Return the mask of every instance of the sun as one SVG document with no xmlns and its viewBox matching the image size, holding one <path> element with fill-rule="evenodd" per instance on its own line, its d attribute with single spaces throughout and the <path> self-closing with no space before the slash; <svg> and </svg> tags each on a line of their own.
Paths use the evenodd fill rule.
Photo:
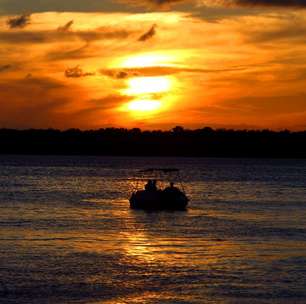
<svg viewBox="0 0 306 304">
<path fill-rule="evenodd" d="M 160 101 L 156 100 L 137 100 L 130 102 L 127 106 L 127 107 L 130 111 L 137 112 L 151 112 L 158 111 L 161 107 L 162 105 Z"/>
<path fill-rule="evenodd" d="M 159 67 L 164 66 L 176 66 L 175 60 L 177 56 L 173 56 L 173 54 L 151 53 L 146 53 L 142 54 L 138 54 L 133 56 L 129 56 L 122 59 L 120 61 L 118 65 L 122 68 L 141 68 L 159 66 Z"/>
<path fill-rule="evenodd" d="M 134 116 L 139 118 L 150 117 L 166 109 L 167 105 L 165 96 L 171 89 L 172 85 L 172 81 L 170 77 L 164 76 L 157 76 L 153 77 L 134 77 L 126 80 L 126 87 L 122 91 L 123 94 L 132 98 L 132 101 L 124 105 L 122 109 L 130 113 Z"/>
<path fill-rule="evenodd" d="M 124 91 L 125 94 L 131 96 L 137 96 L 147 94 L 152 94 L 163 93 L 169 91 L 171 87 L 171 80 L 167 77 L 163 76 L 159 76 L 157 77 L 138 77 L 132 78 L 127 81 L 127 87 Z"/>
<path fill-rule="evenodd" d="M 151 69 L 170 66 L 168 67 L 176 66 L 176 56 L 169 53 L 144 53 L 131 56 L 125 57 L 116 62 L 115 68 L 127 69 L 130 71 L 136 70 L 135 74 L 131 73 L 129 77 L 123 79 L 124 83 L 124 87 L 119 90 L 121 94 L 128 97 L 130 101 L 121 105 L 119 110 L 128 113 L 133 117 L 139 119 L 156 117 L 162 112 L 167 111 L 173 103 L 172 100 L 175 93 L 176 83 L 176 78 L 172 75 L 167 75 L 161 72 L 161 75 L 145 75 L 145 68 L 151 68 Z M 142 69 L 144 69 L 143 74 Z"/>
</svg>

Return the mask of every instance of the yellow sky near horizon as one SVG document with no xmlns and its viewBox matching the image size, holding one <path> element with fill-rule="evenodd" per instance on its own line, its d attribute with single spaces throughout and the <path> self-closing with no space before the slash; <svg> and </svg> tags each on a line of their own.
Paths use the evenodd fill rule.
<svg viewBox="0 0 306 304">
<path fill-rule="evenodd" d="M 106 127 L 138 127 L 146 129 L 166 129 L 176 125 L 194 128 L 206 126 L 236 128 L 306 129 L 306 96 L 305 87 L 306 73 L 305 32 L 306 11 L 301 9 L 273 10 L 264 10 L 255 14 L 228 16 L 215 20 L 210 20 L 184 12 L 166 11 L 151 13 L 35 13 L 30 16 L 29 24 L 23 27 L 9 28 L 7 21 L 12 17 L 0 16 L 0 127 L 19 128 L 80 128 L 84 129 Z"/>
</svg>

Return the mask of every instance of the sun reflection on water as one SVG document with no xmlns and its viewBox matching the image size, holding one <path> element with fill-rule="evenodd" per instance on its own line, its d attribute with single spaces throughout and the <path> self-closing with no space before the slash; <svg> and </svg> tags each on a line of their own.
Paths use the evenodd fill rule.
<svg viewBox="0 0 306 304">
<path fill-rule="evenodd" d="M 147 237 L 145 233 L 140 231 L 138 231 L 134 233 L 136 234 L 124 233 L 125 240 L 126 240 L 125 244 L 124 249 L 127 255 L 141 260 L 150 263 L 155 261 L 157 257 L 154 251 L 154 246 Z"/>
</svg>

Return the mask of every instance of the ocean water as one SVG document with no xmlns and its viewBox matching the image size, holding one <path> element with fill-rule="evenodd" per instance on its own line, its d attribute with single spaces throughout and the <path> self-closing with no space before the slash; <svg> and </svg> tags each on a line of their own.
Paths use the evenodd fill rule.
<svg viewBox="0 0 306 304">
<path fill-rule="evenodd" d="M 156 158 L 29 156 L 0 156 L 0 303 L 11 303 L 185 303 L 306 303 L 306 160 L 276 160 L 181 158 Z M 191 199 L 188 212 L 147 212 L 130 210 L 128 201 L 137 171 L 148 167 L 177 167 L 181 170 L 186 192 Z"/>
</svg>

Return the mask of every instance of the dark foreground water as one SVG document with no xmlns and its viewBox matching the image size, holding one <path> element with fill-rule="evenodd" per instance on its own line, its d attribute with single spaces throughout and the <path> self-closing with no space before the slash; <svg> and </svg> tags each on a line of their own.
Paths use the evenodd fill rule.
<svg viewBox="0 0 306 304">
<path fill-rule="evenodd" d="M 0 156 L 0 303 L 219 303 L 306 303 L 306 160 L 283 160 L 140 158 L 44 157 Z M 179 167 L 182 171 L 187 192 L 192 199 L 188 212 L 163 212 L 150 213 L 129 210 L 128 199 L 136 170 L 153 166 Z"/>
</svg>

